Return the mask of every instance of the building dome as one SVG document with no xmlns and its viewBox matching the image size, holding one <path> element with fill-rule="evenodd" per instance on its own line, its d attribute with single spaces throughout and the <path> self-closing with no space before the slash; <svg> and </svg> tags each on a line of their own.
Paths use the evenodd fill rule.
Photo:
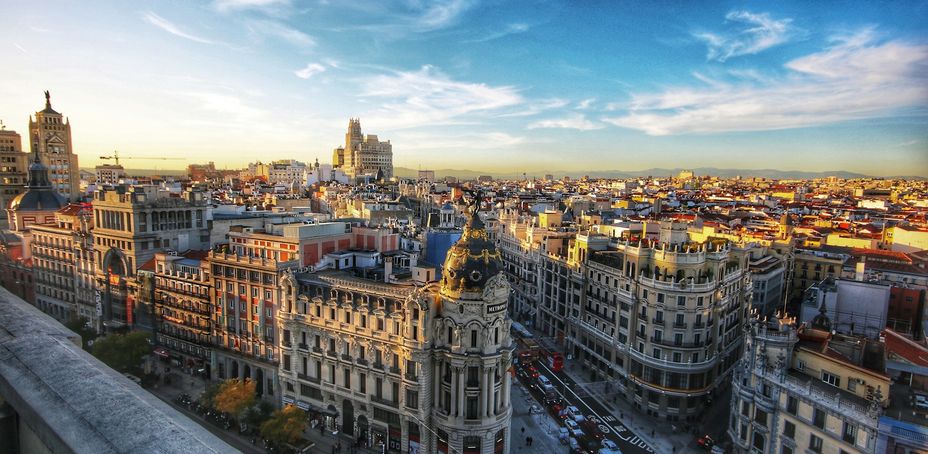
<svg viewBox="0 0 928 454">
<path fill-rule="evenodd" d="M 449 250 L 445 260 L 441 283 L 441 294 L 448 297 L 477 300 L 481 299 L 483 290 L 488 281 L 501 271 L 502 265 L 498 249 L 487 233 L 485 225 L 478 215 L 479 208 L 475 207 L 468 222 L 464 227 L 462 236 Z"/>
<path fill-rule="evenodd" d="M 48 177 L 47 167 L 41 162 L 36 153 L 32 162 L 29 167 L 29 180 L 26 186 L 26 191 L 13 198 L 10 203 L 9 209 L 13 211 L 57 211 L 66 205 L 65 199 L 53 189 Z"/>
<path fill-rule="evenodd" d="M 824 301 L 823 301 L 819 309 L 819 314 L 812 318 L 810 324 L 811 328 L 823 331 L 831 331 L 831 323 L 830 319 L 826 316 L 826 309 Z"/>
</svg>

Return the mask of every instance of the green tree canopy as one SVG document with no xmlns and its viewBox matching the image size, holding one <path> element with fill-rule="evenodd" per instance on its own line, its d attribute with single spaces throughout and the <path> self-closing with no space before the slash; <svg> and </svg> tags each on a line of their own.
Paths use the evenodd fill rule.
<svg viewBox="0 0 928 454">
<path fill-rule="evenodd" d="M 121 372 L 136 372 L 145 356 L 151 351 L 150 338 L 150 333 L 142 331 L 134 331 L 127 334 L 112 334 L 95 341 L 92 350 L 92 354 L 110 367 Z"/>
<path fill-rule="evenodd" d="M 227 380 L 220 385 L 213 399 L 214 406 L 219 411 L 231 414 L 238 418 L 250 407 L 254 404 L 256 397 L 256 384 L 251 380 L 246 378 L 244 381 L 236 378 Z"/>
<path fill-rule="evenodd" d="M 270 419 L 266 421 L 261 425 L 260 430 L 261 436 L 279 446 L 286 444 L 295 444 L 299 442 L 305 432 L 307 425 L 307 420 L 306 413 L 302 410 L 290 404 L 289 404 L 282 409 L 274 412 Z"/>
<path fill-rule="evenodd" d="M 66 327 L 80 336 L 82 341 L 82 347 L 87 349 L 88 342 L 97 338 L 98 336 L 95 331 L 87 326 L 89 320 L 85 317 L 78 317 L 66 323 L 65 326 Z"/>
</svg>

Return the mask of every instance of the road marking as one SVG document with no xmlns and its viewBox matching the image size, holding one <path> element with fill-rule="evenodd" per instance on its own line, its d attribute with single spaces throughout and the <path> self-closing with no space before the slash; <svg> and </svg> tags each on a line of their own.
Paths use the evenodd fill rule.
<svg viewBox="0 0 928 454">
<path fill-rule="evenodd" d="M 556 380 L 567 390 L 594 415 L 602 420 L 602 417 L 592 410 L 592 408 L 558 377 L 542 362 L 538 362 L 539 365 L 547 371 L 552 378 Z M 650 452 L 655 452 L 650 447 L 636 436 L 632 437 L 637 442 L 629 442 L 645 449 Z M 624 441 L 628 441 L 628 440 L 620 436 Z"/>
</svg>

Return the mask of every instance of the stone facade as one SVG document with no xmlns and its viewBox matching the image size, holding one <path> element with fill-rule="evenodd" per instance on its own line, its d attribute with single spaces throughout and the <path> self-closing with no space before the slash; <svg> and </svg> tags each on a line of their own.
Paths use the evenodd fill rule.
<svg viewBox="0 0 928 454">
<path fill-rule="evenodd" d="M 95 304 L 94 293 L 93 245 L 91 236 L 93 227 L 91 211 L 88 207 L 72 204 L 56 212 L 55 223 L 34 225 L 31 228 L 32 236 L 31 247 L 33 262 L 37 307 L 62 322 L 70 321 L 76 317 L 85 318 L 92 326 L 97 327 L 99 323 L 98 309 Z"/>
<path fill-rule="evenodd" d="M 203 251 L 190 251 L 177 255 L 160 252 L 155 255 L 154 274 L 156 340 L 158 344 L 166 348 L 171 358 L 177 361 L 184 367 L 199 369 L 206 367 L 210 362 L 212 336 L 211 297 L 213 288 L 209 263 L 206 259 L 207 253 Z"/>
<path fill-rule="evenodd" d="M 209 208 L 204 192 L 189 189 L 177 198 L 153 186 L 120 186 L 112 188 L 98 188 L 93 197 L 95 282 L 102 299 L 104 323 L 116 327 L 134 324 L 134 316 L 149 316 L 154 313 L 152 307 L 143 308 L 138 305 L 139 284 L 136 277 L 139 268 L 154 258 L 156 252 L 168 250 L 180 251 L 209 249 L 209 231 L 208 226 Z"/>
<path fill-rule="evenodd" d="M 23 192 L 27 179 L 28 155 L 22 152 L 20 135 L 14 131 L 0 128 L 0 203 L 3 209 L 7 208 L 12 198 Z"/>
<path fill-rule="evenodd" d="M 380 141 L 376 135 L 362 135 L 360 120 L 353 118 L 349 120 L 348 130 L 345 137 L 345 146 L 336 148 L 333 152 L 332 164 L 334 168 L 343 170 L 349 178 L 358 178 L 366 175 L 375 177 L 380 173 L 385 180 L 393 177 L 393 159 L 392 144 L 388 141 Z"/>
<path fill-rule="evenodd" d="M 70 201 L 78 201 L 81 195 L 80 190 L 80 179 L 78 159 L 72 148 L 71 128 L 68 120 L 59 113 L 52 109 L 50 102 L 50 94 L 46 92 L 46 108 L 36 112 L 34 118 L 29 118 L 30 142 L 32 153 L 38 153 L 41 160 L 50 170 L 50 179 L 53 189 Z"/>
</svg>

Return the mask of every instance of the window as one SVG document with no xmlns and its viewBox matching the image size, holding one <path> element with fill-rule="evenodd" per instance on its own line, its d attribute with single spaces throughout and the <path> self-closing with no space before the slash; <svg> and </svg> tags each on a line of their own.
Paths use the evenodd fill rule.
<svg viewBox="0 0 928 454">
<path fill-rule="evenodd" d="M 684 296 L 678 296 L 677 299 L 677 305 L 680 306 L 685 306 L 686 302 L 686 297 Z"/>
<path fill-rule="evenodd" d="M 750 405 L 746 402 L 742 402 L 741 413 L 744 416 L 749 416 L 750 409 Z"/>
<path fill-rule="evenodd" d="M 796 426 L 792 422 L 787 420 L 788 421 L 784 421 L 783 435 L 791 439 L 794 439 L 795 435 L 795 430 Z"/>
<path fill-rule="evenodd" d="M 345 368 L 343 372 L 343 377 L 344 387 L 350 389 L 351 387 L 351 374 L 350 369 L 346 368 Z"/>
<path fill-rule="evenodd" d="M 466 398 L 466 419 L 478 419 L 478 396 L 470 396 Z"/>
<path fill-rule="evenodd" d="M 760 409 L 756 409 L 755 412 L 755 421 L 760 424 L 766 426 L 767 422 L 767 413 L 764 411 Z"/>
<path fill-rule="evenodd" d="M 783 446 L 781 452 L 781 454 L 793 454 L 793 450 L 791 447 L 787 446 Z"/>
<path fill-rule="evenodd" d="M 816 453 L 821 453 L 822 451 L 823 440 L 814 434 L 810 434 L 809 446 L 809 450 Z"/>
<path fill-rule="evenodd" d="M 364 393 L 366 393 L 366 374 L 360 372 L 358 381 L 359 385 L 359 392 Z"/>
<path fill-rule="evenodd" d="M 477 346 L 477 331 L 475 330 L 471 330 L 471 348 L 476 348 Z"/>
<path fill-rule="evenodd" d="M 825 412 L 817 408 L 813 412 L 813 425 L 823 430 L 825 426 L 826 414 Z"/>
<path fill-rule="evenodd" d="M 765 451 L 765 438 L 762 434 L 758 432 L 754 432 L 753 437 L 753 446 L 755 450 L 761 453 Z"/>
<path fill-rule="evenodd" d="M 804 362 L 802 361 L 798 361 L 797 364 L 796 368 L 801 371 L 804 370 Z"/>
<path fill-rule="evenodd" d="M 412 389 L 406 388 L 406 396 L 405 403 L 406 407 L 414 409 L 418 409 L 418 392 Z"/>
<path fill-rule="evenodd" d="M 797 415 L 798 407 L 798 399 L 792 396 L 788 396 L 786 409 L 788 413 L 795 415 Z"/>
<path fill-rule="evenodd" d="M 822 371 L 821 376 L 822 381 L 836 387 L 840 387 L 840 377 L 825 371 Z"/>
<path fill-rule="evenodd" d="M 665 295 L 662 293 L 657 293 L 657 303 L 664 303 L 664 299 Z"/>
<path fill-rule="evenodd" d="M 852 445 L 856 444 L 856 439 L 857 427 L 856 425 L 845 422 L 843 431 L 842 440 Z"/>
</svg>

